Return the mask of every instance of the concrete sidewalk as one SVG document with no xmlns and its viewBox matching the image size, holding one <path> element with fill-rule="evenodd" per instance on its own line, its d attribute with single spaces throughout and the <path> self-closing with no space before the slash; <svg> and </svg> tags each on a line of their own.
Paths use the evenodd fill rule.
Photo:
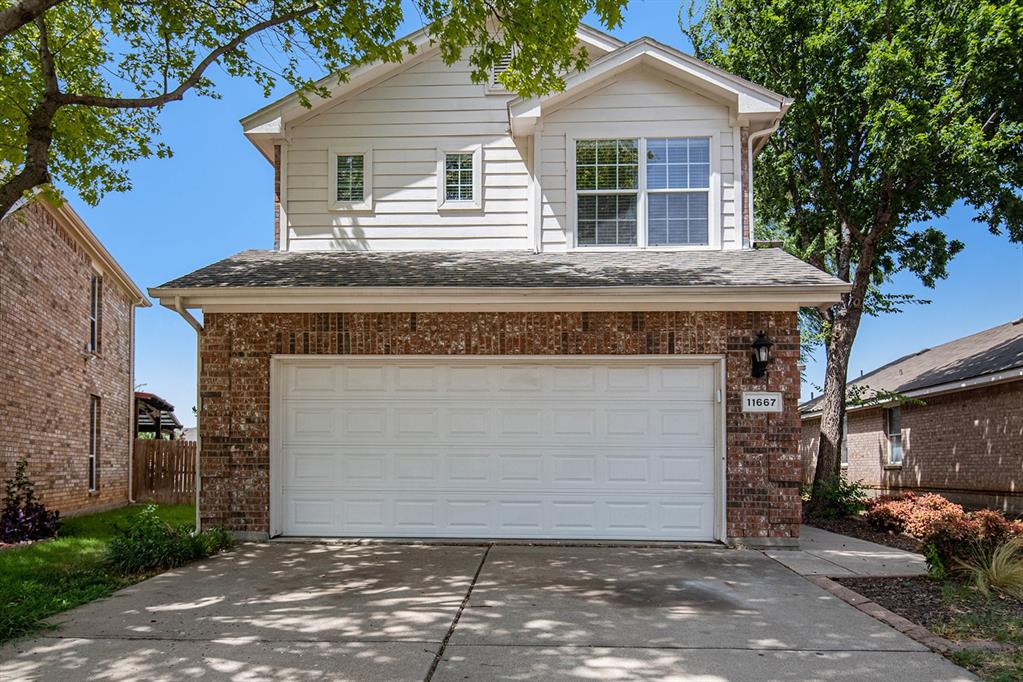
<svg viewBox="0 0 1023 682">
<path fill-rule="evenodd" d="M 803 525 L 801 529 L 800 550 L 778 550 L 766 551 L 767 555 L 799 574 L 806 576 L 817 575 L 832 577 L 871 576 L 911 576 L 927 574 L 926 561 L 922 555 L 822 530 L 811 526 Z"/>
</svg>

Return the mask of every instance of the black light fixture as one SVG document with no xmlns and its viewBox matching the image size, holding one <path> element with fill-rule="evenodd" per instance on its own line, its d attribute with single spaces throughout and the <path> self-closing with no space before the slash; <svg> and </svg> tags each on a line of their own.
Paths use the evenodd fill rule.
<svg viewBox="0 0 1023 682">
<path fill-rule="evenodd" d="M 770 349 L 773 345 L 764 332 L 760 331 L 752 344 L 752 376 L 756 378 L 761 378 L 766 374 L 767 366 L 770 361 Z"/>
</svg>

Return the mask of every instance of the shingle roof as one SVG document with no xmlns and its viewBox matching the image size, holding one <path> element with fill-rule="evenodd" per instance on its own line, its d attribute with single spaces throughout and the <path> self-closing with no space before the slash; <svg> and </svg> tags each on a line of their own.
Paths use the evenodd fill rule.
<svg viewBox="0 0 1023 682">
<path fill-rule="evenodd" d="M 755 250 L 534 253 L 526 251 L 419 252 L 286 252 L 262 250 L 247 250 L 166 283 L 154 289 L 333 287 L 485 287 L 508 288 L 636 287 L 726 287 L 845 286 L 842 281 L 777 248 Z"/>
<path fill-rule="evenodd" d="M 1008 371 L 1023 367 L 1023 319 L 1021 319 L 905 356 L 849 382 L 850 387 L 860 386 L 877 391 L 906 393 Z M 822 396 L 801 405 L 800 412 L 812 412 L 819 408 Z"/>
</svg>

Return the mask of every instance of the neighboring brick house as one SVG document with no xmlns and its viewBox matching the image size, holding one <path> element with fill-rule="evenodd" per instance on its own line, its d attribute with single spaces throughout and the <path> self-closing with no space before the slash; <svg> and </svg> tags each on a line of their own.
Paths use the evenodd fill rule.
<svg viewBox="0 0 1023 682">
<path fill-rule="evenodd" d="M 878 391 L 893 392 L 914 400 L 847 407 L 847 436 L 842 453 L 844 473 L 850 481 L 861 481 L 880 493 L 905 490 L 937 492 L 969 507 L 988 507 L 1023 515 L 1023 320 L 1018 320 L 903 357 L 849 383 L 866 398 Z M 812 479 L 818 446 L 821 398 L 802 404 L 803 431 L 801 449 L 806 480 Z"/>
<path fill-rule="evenodd" d="M 472 84 L 468 62 L 446 65 L 424 30 L 408 38 L 420 48 L 402 63 L 361 65 L 346 82 L 323 81 L 334 95 L 307 108 L 291 95 L 242 120 L 245 133 L 274 168 L 275 250 L 240 253 L 150 291 L 199 330 L 200 518 L 251 538 L 269 535 L 723 541 L 794 545 L 799 531 L 798 308 L 836 302 L 848 285 L 777 249 L 754 249 L 750 217 L 752 160 L 789 106 L 788 99 L 644 37 L 629 44 L 582 26 L 576 35 L 592 60 L 587 70 L 568 76 L 565 91 L 530 100 L 518 99 L 495 84 Z M 761 331 L 774 344 L 764 372 L 750 360 Z M 202 309 L 201 325 L 187 309 Z"/>
<path fill-rule="evenodd" d="M 28 472 L 43 503 L 66 514 L 109 508 L 128 502 L 132 443 L 134 332 L 134 308 L 151 304 L 68 204 L 56 207 L 41 197 L 32 202 L 19 204 L 0 221 L 0 478 L 10 478 L 17 460 L 28 460 Z"/>
</svg>

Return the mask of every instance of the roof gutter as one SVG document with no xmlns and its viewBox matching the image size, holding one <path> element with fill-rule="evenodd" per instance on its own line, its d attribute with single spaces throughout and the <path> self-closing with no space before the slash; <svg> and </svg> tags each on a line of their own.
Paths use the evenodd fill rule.
<svg viewBox="0 0 1023 682">
<path fill-rule="evenodd" d="M 754 142 L 767 137 L 776 132 L 780 125 L 781 119 L 788 107 L 783 106 L 782 113 L 774 121 L 772 125 L 767 128 L 751 133 L 747 139 L 748 148 L 747 153 L 747 158 L 749 166 L 748 171 L 748 186 L 746 189 L 748 196 L 747 203 L 749 207 L 750 233 L 750 248 L 755 245 L 755 233 L 753 180 L 754 174 Z"/>
<path fill-rule="evenodd" d="M 845 283 L 795 286 L 702 286 L 680 287 L 648 286 L 572 287 L 261 287 L 153 288 L 149 293 L 184 316 L 190 307 L 214 312 L 355 312 L 359 311 L 394 312 L 461 312 L 609 310 L 634 311 L 673 310 L 791 310 L 837 302 L 850 286 Z M 188 322 L 199 331 L 202 326 L 193 318 Z"/>
</svg>

